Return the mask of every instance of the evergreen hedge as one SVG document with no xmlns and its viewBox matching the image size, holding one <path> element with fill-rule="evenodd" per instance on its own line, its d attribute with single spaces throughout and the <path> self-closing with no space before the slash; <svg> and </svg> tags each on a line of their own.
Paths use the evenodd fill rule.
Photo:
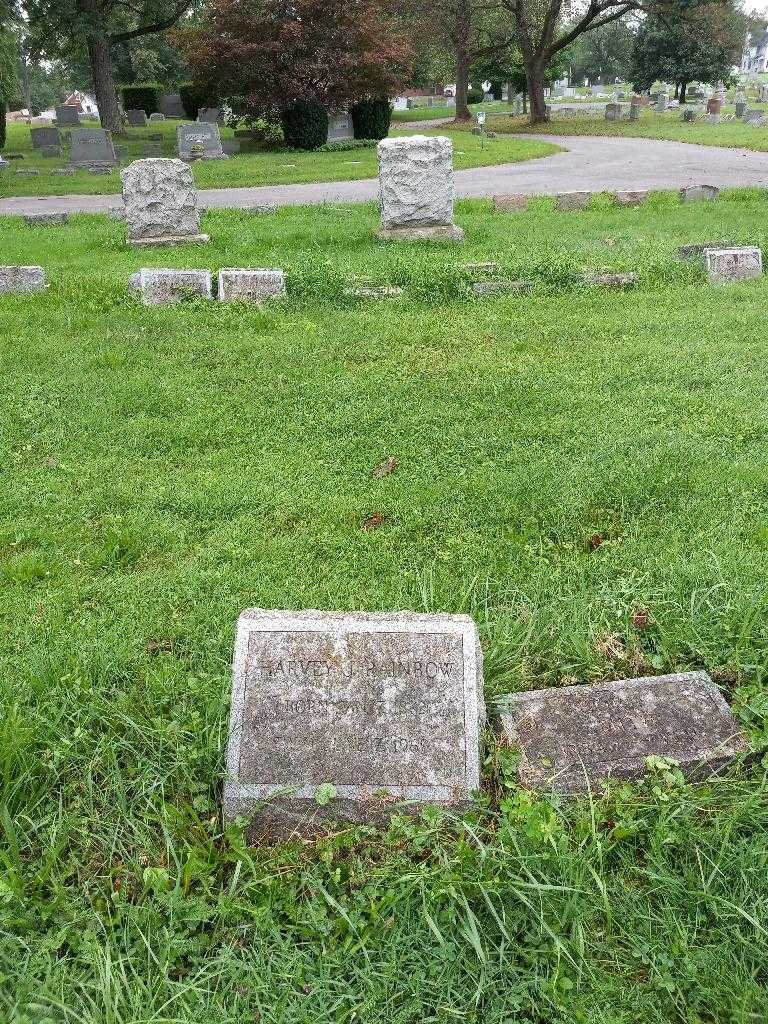
<svg viewBox="0 0 768 1024">
<path fill-rule="evenodd" d="M 329 123 L 328 113 L 323 106 L 315 101 L 300 101 L 282 111 L 281 122 L 286 145 L 292 148 L 304 150 L 315 150 L 327 142 Z"/>
<path fill-rule="evenodd" d="M 121 91 L 125 110 L 131 109 L 144 110 L 148 118 L 153 113 L 159 112 L 159 106 L 160 86 L 155 83 L 144 83 L 146 84 L 124 86 Z"/>
<path fill-rule="evenodd" d="M 392 111 L 388 98 L 377 98 L 360 101 L 351 108 L 351 114 L 355 139 L 367 139 L 380 140 L 387 137 L 390 130 Z"/>
</svg>

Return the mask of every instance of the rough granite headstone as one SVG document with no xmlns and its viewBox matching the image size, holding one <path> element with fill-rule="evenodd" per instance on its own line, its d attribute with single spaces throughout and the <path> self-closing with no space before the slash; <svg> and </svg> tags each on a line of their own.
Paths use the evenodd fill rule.
<svg viewBox="0 0 768 1024">
<path fill-rule="evenodd" d="M 144 305 L 157 305 L 178 303 L 187 300 L 200 297 L 208 299 L 212 299 L 212 280 L 210 271 L 193 269 L 153 268 L 144 268 L 130 277 L 129 289 L 140 292 Z"/>
<path fill-rule="evenodd" d="M 742 730 L 710 677 L 702 671 L 587 685 L 567 686 L 512 695 L 500 721 L 505 741 L 521 749 L 519 779 L 525 788 L 553 790 L 566 794 L 582 793 L 606 780 L 642 778 L 649 755 L 675 759 L 688 778 L 700 778 L 720 770 L 748 747 Z"/>
<path fill-rule="evenodd" d="M 376 236 L 383 240 L 463 240 L 464 232 L 453 223 L 453 208 L 455 191 L 452 166 L 453 145 L 450 139 L 438 136 L 417 136 L 386 138 L 379 143 L 377 149 L 379 164 L 379 192 L 381 224 Z"/>
<path fill-rule="evenodd" d="M 136 127 L 144 127 L 148 124 L 146 112 L 142 109 L 126 109 L 126 115 L 129 126 Z"/>
<path fill-rule="evenodd" d="M 720 194 L 720 188 L 711 185 L 703 184 L 701 185 L 694 185 L 681 188 L 680 192 L 681 200 L 684 202 L 705 201 L 717 199 Z"/>
<path fill-rule="evenodd" d="M 217 107 L 206 107 L 198 109 L 197 122 L 204 123 L 219 124 L 221 120 L 221 109 Z"/>
<path fill-rule="evenodd" d="M 259 302 L 284 295 L 286 291 L 284 271 L 276 269 L 222 268 L 218 275 L 218 300 L 223 301 L 234 301 Z"/>
<path fill-rule="evenodd" d="M 622 120 L 622 108 L 620 103 L 608 103 L 605 108 L 605 120 L 613 122 Z"/>
<path fill-rule="evenodd" d="M 61 136 L 57 127 L 54 126 L 30 127 L 30 133 L 33 149 L 38 150 L 50 147 L 61 147 Z"/>
<path fill-rule="evenodd" d="M 15 266 L 0 266 L 0 294 L 26 293 L 43 290 L 47 287 L 47 283 L 44 269 L 39 266 L 32 266 L 19 265 Z"/>
<path fill-rule="evenodd" d="M 200 217 L 197 202 L 197 194 L 190 166 L 181 160 L 156 158 L 136 161 L 121 171 L 122 188 L 126 219 L 128 244 L 138 246 L 209 242 L 209 236 L 200 233 Z"/>
<path fill-rule="evenodd" d="M 116 156 L 110 132 L 100 128 L 73 129 L 71 136 L 71 147 L 70 162 L 73 167 L 111 167 L 116 165 Z"/>
<path fill-rule="evenodd" d="M 177 129 L 178 155 L 181 160 L 189 161 L 195 158 L 198 149 L 200 159 L 225 159 L 227 155 L 223 152 L 218 124 L 206 122 L 198 122 L 190 124 L 182 124 Z"/>
<path fill-rule="evenodd" d="M 482 658 L 475 624 L 468 616 L 395 613 L 276 612 L 249 608 L 239 617 L 234 656 L 232 702 L 224 800 L 224 817 L 251 816 L 256 832 L 283 835 L 310 832 L 334 820 L 379 823 L 393 811 L 415 813 L 429 803 L 463 807 L 480 784 L 480 734 L 485 717 L 482 684 Z"/>
<path fill-rule="evenodd" d="M 706 269 L 709 282 L 713 284 L 729 283 L 761 277 L 763 272 L 762 265 L 762 254 L 760 249 L 756 247 L 734 247 L 732 248 L 709 248 L 704 251 Z"/>
<path fill-rule="evenodd" d="M 148 122 L 162 122 L 166 120 L 166 115 L 160 112 L 154 112 L 149 115 Z"/>
<path fill-rule="evenodd" d="M 555 209 L 562 211 L 572 211 L 585 209 L 591 201 L 593 193 L 586 191 L 561 193 L 556 196 Z"/>
<path fill-rule="evenodd" d="M 78 108 L 68 105 L 64 105 L 55 107 L 56 121 L 57 127 L 77 127 L 81 124 L 79 112 Z"/>
</svg>

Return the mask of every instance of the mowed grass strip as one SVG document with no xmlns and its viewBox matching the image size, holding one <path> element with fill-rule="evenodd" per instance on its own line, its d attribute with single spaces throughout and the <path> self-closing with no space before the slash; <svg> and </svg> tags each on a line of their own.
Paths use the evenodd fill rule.
<svg viewBox="0 0 768 1024">
<path fill-rule="evenodd" d="M 373 205 L 205 215 L 210 246 L 136 252 L 123 245 L 124 224 L 80 215 L 64 228 L 30 228 L 4 217 L 2 262 L 42 263 L 52 284 L 44 295 L 0 298 L 3 481 L 0 533 L 0 1017 L 27 1022 L 334 1022 L 753 1021 L 765 1018 L 768 791 L 759 757 L 720 782 L 689 788 L 661 765 L 647 783 L 574 807 L 518 792 L 510 753 L 489 747 L 486 796 L 466 826 L 434 815 L 419 826 L 396 820 L 388 833 L 345 832 L 325 842 L 247 851 L 237 827 L 222 833 L 218 815 L 234 622 L 241 608 L 413 609 L 471 613 L 482 628 L 489 704 L 513 689 L 695 667 L 712 670 L 759 749 L 764 744 L 768 490 L 765 280 L 710 289 L 699 266 L 676 260 L 678 245 L 715 238 L 764 246 L 766 195 L 745 191 L 699 206 L 662 194 L 640 209 L 618 210 L 602 199 L 585 212 L 555 214 L 545 199 L 523 214 L 494 215 L 485 200 L 458 204 L 466 246 L 378 245 Z M 141 266 L 283 266 L 290 295 L 264 310 L 197 301 L 165 309 L 145 309 L 125 290 L 129 273 Z M 531 280 L 532 292 L 476 301 L 464 263 L 498 260 L 500 276 Z M 343 296 L 345 283 L 360 277 L 404 286 L 405 297 L 378 303 Z M 638 270 L 637 288 L 613 293 L 581 284 L 582 269 Z M 396 472 L 375 480 L 370 471 L 391 454 Z"/>
<path fill-rule="evenodd" d="M 197 187 L 202 189 L 355 180 L 377 177 L 378 167 L 375 147 L 330 152 L 278 151 L 260 151 L 253 141 L 241 139 L 242 152 L 221 160 L 195 162 L 192 167 Z M 79 170 L 70 176 L 59 176 L 52 171 L 68 166 L 68 158 L 46 159 L 32 148 L 29 127 L 23 124 L 9 124 L 5 153 L 20 153 L 24 159 L 10 161 L 9 168 L 0 173 L 0 197 L 75 194 L 106 195 L 121 193 L 119 169 L 107 174 L 92 174 L 86 170 Z M 558 152 L 560 148 L 544 141 L 504 138 L 483 141 L 464 131 L 455 141 L 454 165 L 457 170 L 525 161 Z M 115 145 L 125 147 L 129 161 L 143 158 L 150 135 L 161 134 L 162 157 L 177 157 L 177 128 L 181 121 L 153 122 L 145 128 L 128 128 L 123 135 L 113 137 Z M 232 129 L 222 126 L 220 132 L 223 141 L 234 137 Z M 40 171 L 37 176 L 26 177 L 15 173 L 16 169 Z M 446 134 L 446 129 L 417 130 L 423 134 Z"/>
<path fill-rule="evenodd" d="M 644 108 L 638 121 L 606 122 L 603 110 L 566 117 L 555 109 L 549 122 L 532 126 L 526 117 L 503 115 L 489 115 L 487 125 L 489 129 L 502 133 L 539 133 L 560 136 L 613 136 L 646 138 L 729 148 L 740 148 L 760 152 L 768 151 L 768 126 L 753 126 L 738 120 L 710 124 L 700 115 L 696 122 L 682 122 L 682 108 L 659 114 Z M 768 112 L 767 105 L 750 104 L 750 108 Z M 723 113 L 732 113 L 732 107 L 726 107 Z M 569 106 L 570 100 L 557 101 Z"/>
</svg>

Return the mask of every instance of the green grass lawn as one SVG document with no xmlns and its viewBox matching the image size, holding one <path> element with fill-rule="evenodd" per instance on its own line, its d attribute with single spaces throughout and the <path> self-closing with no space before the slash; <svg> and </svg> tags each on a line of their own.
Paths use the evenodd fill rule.
<svg viewBox="0 0 768 1024">
<path fill-rule="evenodd" d="M 217 188 L 352 180 L 376 177 L 378 170 L 375 148 L 333 152 L 243 152 L 226 160 L 200 161 L 193 164 L 193 174 L 198 188 Z M 50 172 L 67 164 L 67 159 L 56 160 L 41 158 L 32 148 L 28 125 L 10 124 L 5 153 L 22 153 L 25 159 L 11 162 L 11 169 L 0 173 L 0 196 L 20 196 L 84 194 L 117 194 L 121 189 L 118 169 L 108 175 L 93 175 L 86 171 L 79 171 L 73 176 L 60 177 Z M 501 138 L 483 142 L 464 130 L 456 139 L 454 166 L 458 169 L 522 161 L 547 155 L 559 151 L 548 143 L 510 138 Z M 167 121 L 142 129 L 129 129 L 115 142 L 128 148 L 129 159 L 141 159 L 148 134 L 163 133 L 163 155 L 176 157 L 176 128 L 179 122 Z M 30 178 L 15 175 L 15 168 L 40 169 L 40 176 Z M 234 137 L 231 129 L 221 128 L 222 139 Z"/>
<path fill-rule="evenodd" d="M 754 1024 L 767 1018 L 768 784 L 760 757 L 709 785 L 688 787 L 668 772 L 593 802 L 563 804 L 516 789 L 510 753 L 489 747 L 486 795 L 463 823 L 434 814 L 418 825 L 396 818 L 388 832 L 346 831 L 316 842 L 248 850 L 237 827 L 222 832 L 218 816 L 235 620 L 244 607 L 470 612 L 482 630 L 489 709 L 510 690 L 698 667 L 711 671 L 760 750 L 765 748 L 768 578 L 768 279 L 711 289 L 697 265 L 677 260 L 677 246 L 697 240 L 768 243 L 767 195 L 744 191 L 701 205 L 660 194 L 642 208 L 619 210 L 602 201 L 585 212 L 554 214 L 547 199 L 516 215 L 493 215 L 486 200 L 458 204 L 466 246 L 376 244 L 374 205 L 206 214 L 209 246 L 136 252 L 123 245 L 124 226 L 105 217 L 76 216 L 67 227 L 42 229 L 1 218 L 2 262 L 45 265 L 52 285 L 44 295 L 0 298 L 2 421 L 0 590 L 0 1019 L 18 1024 L 512 1024 Z M 141 266 L 282 266 L 290 295 L 265 309 L 200 302 L 145 309 L 126 293 L 128 275 Z M 532 292 L 476 301 L 463 263 L 491 260 L 534 285 Z M 342 289 L 354 275 L 406 287 L 405 297 L 380 303 L 346 298 Z M 639 271 L 633 291 L 598 291 L 579 283 L 583 268 Z M 399 463 L 393 475 L 375 481 L 370 470 L 391 454 Z M 652 616 L 646 629 L 632 628 L 632 611 L 642 605 Z M 372 512 L 384 517 L 379 529 L 361 529 Z"/>
<path fill-rule="evenodd" d="M 755 127 L 736 121 L 710 124 L 703 120 L 691 123 L 682 122 L 680 110 L 662 114 L 656 114 L 649 110 L 643 110 L 639 122 L 606 122 L 602 111 L 598 116 L 580 115 L 573 117 L 561 117 L 555 110 L 549 123 L 532 127 L 524 117 L 493 116 L 488 118 L 487 127 L 498 132 L 537 132 L 547 134 L 589 136 L 615 136 L 649 138 L 732 148 L 742 148 L 761 152 L 768 151 L 768 127 Z M 763 105 L 759 108 L 768 111 L 768 107 Z"/>
</svg>

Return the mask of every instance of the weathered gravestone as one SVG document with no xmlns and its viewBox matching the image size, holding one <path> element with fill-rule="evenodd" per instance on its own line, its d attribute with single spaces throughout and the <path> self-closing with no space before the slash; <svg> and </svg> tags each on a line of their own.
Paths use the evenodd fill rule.
<svg viewBox="0 0 768 1024">
<path fill-rule="evenodd" d="M 634 96 L 630 104 L 629 117 L 629 121 L 637 121 L 640 119 L 641 103 Z"/>
<path fill-rule="evenodd" d="M 649 198 L 649 192 L 646 190 L 640 190 L 638 191 L 618 191 L 614 194 L 614 198 L 617 205 L 624 207 L 632 207 L 641 205 Z"/>
<path fill-rule="evenodd" d="M 328 141 L 346 141 L 354 139 L 354 130 L 351 113 L 348 111 L 343 111 L 329 116 Z"/>
<path fill-rule="evenodd" d="M 161 122 L 165 121 L 166 117 L 164 113 L 158 112 L 153 112 L 148 118 L 149 122 Z"/>
<path fill-rule="evenodd" d="M 55 110 L 56 116 L 56 123 L 58 127 L 76 127 L 81 125 L 79 111 L 76 107 L 67 105 L 56 106 Z"/>
<path fill-rule="evenodd" d="M 561 211 L 568 211 L 581 210 L 586 208 L 592 199 L 593 193 L 588 191 L 576 191 L 578 192 L 560 193 L 555 198 L 555 209 Z"/>
<path fill-rule="evenodd" d="M 622 115 L 622 108 L 620 103 L 608 103 L 605 108 L 605 121 L 621 121 Z"/>
<path fill-rule="evenodd" d="M 197 202 L 197 194 L 190 166 L 179 160 L 156 158 L 136 161 L 121 171 L 122 189 L 126 215 L 128 244 L 139 246 L 209 242 L 209 236 L 200 233 L 200 217 Z"/>
<path fill-rule="evenodd" d="M 689 779 L 703 777 L 722 769 L 737 755 L 748 748 L 742 730 L 710 677 L 702 671 L 589 685 L 566 686 L 511 695 L 507 712 L 501 715 L 503 735 L 509 743 L 522 749 L 518 776 L 523 787 L 550 790 L 568 794 L 583 792 L 607 780 L 640 778 L 645 773 L 647 757 L 656 756 L 674 759 Z"/>
<path fill-rule="evenodd" d="M 720 188 L 711 185 L 704 184 L 700 185 L 694 185 L 681 188 L 680 194 L 682 202 L 710 201 L 718 198 L 720 194 Z"/>
<path fill-rule="evenodd" d="M 0 294 L 26 293 L 40 291 L 47 287 L 45 272 L 41 266 L 32 266 L 18 265 L 16 266 L 0 266 Z"/>
<path fill-rule="evenodd" d="M 259 302 L 284 295 L 286 291 L 284 271 L 277 269 L 224 268 L 219 271 L 218 280 L 218 301 L 232 301 Z"/>
<path fill-rule="evenodd" d="M 35 227 L 38 226 L 59 226 L 67 224 L 69 220 L 69 214 L 65 212 L 52 212 L 48 213 L 36 213 L 25 215 L 24 219 L 27 226 Z"/>
<path fill-rule="evenodd" d="M 179 93 L 165 93 L 160 96 L 158 103 L 159 109 L 166 118 L 184 118 L 186 115 Z"/>
<path fill-rule="evenodd" d="M 61 137 L 57 127 L 54 126 L 30 127 L 30 133 L 33 149 L 40 150 L 49 147 L 61 147 Z"/>
<path fill-rule="evenodd" d="M 379 163 L 379 192 L 381 223 L 377 236 L 381 240 L 443 240 L 462 241 L 465 233 L 452 222 L 455 191 L 452 166 L 452 141 L 445 136 L 417 136 L 388 138 L 381 141 L 377 148 Z"/>
<path fill-rule="evenodd" d="M 521 212 L 526 210 L 531 196 L 520 194 L 512 194 L 510 195 L 498 195 L 493 197 L 494 210 L 497 212 Z"/>
<path fill-rule="evenodd" d="M 224 801 L 225 817 L 250 816 L 257 831 L 282 835 L 311 831 L 329 821 L 381 822 L 392 812 L 417 811 L 429 803 L 463 807 L 480 784 L 480 734 L 485 717 L 482 684 L 482 658 L 475 623 L 467 616 L 391 613 L 278 612 L 249 609 L 239 617 L 234 657 L 232 703 Z"/>
<path fill-rule="evenodd" d="M 219 124 L 221 120 L 221 109 L 217 107 L 205 107 L 198 110 L 197 121 L 199 123 L 204 123 Z"/>
<path fill-rule="evenodd" d="M 126 114 L 128 124 L 133 127 L 144 127 L 148 124 L 146 112 L 142 109 L 127 109 Z"/>
<path fill-rule="evenodd" d="M 687 123 L 691 123 L 695 122 L 697 114 L 696 109 L 692 107 L 686 107 L 683 111 L 681 116 L 681 120 Z"/>
<path fill-rule="evenodd" d="M 765 113 L 759 109 L 745 109 L 743 117 L 743 123 L 754 126 L 763 126 L 766 122 Z"/>
<path fill-rule="evenodd" d="M 110 132 L 100 128 L 85 129 L 81 128 L 72 130 L 70 162 L 73 167 L 114 167 L 117 163 L 115 151 Z"/>
<path fill-rule="evenodd" d="M 736 282 L 749 279 L 762 277 L 762 258 L 761 249 L 754 247 L 734 247 L 732 248 L 713 248 L 704 250 L 706 269 L 709 282 L 715 284 Z"/>
<path fill-rule="evenodd" d="M 129 289 L 140 293 L 144 305 L 156 305 L 173 304 L 198 298 L 212 299 L 212 279 L 211 272 L 206 270 L 165 268 L 143 268 L 129 278 Z"/>
<path fill-rule="evenodd" d="M 196 158 L 205 159 L 226 159 L 222 147 L 218 124 L 206 122 L 199 122 L 190 124 L 182 124 L 177 128 L 178 151 L 179 158 L 186 161 L 190 161 Z"/>
</svg>

